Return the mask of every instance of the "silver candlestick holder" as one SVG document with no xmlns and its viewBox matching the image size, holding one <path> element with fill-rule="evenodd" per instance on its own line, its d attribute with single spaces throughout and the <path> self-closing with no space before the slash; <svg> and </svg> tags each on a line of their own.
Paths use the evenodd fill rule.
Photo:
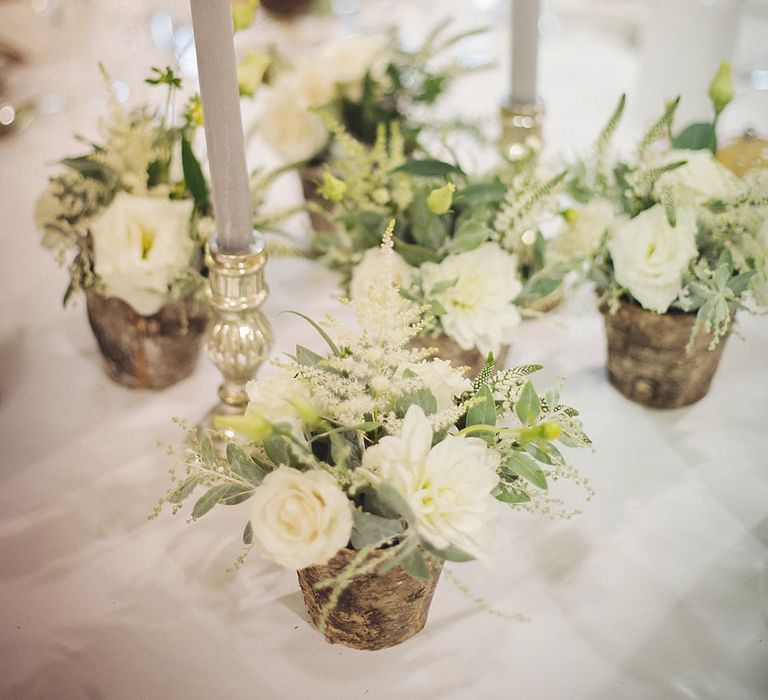
<svg viewBox="0 0 768 700">
<path fill-rule="evenodd" d="M 526 104 L 518 104 L 509 100 L 501 104 L 500 111 L 501 132 L 498 144 L 500 152 L 506 159 L 514 161 L 523 157 L 530 148 L 540 146 L 542 138 L 542 126 L 544 118 L 544 108 L 542 103 Z"/>
<path fill-rule="evenodd" d="M 265 239 L 260 233 L 254 231 L 254 241 L 248 252 L 241 254 L 226 253 L 219 250 L 215 241 L 210 244 L 206 257 L 211 294 L 212 317 L 206 337 L 206 349 L 212 361 L 222 374 L 223 381 L 218 390 L 219 404 L 212 409 L 198 427 L 201 431 L 212 427 L 215 416 L 243 415 L 248 402 L 247 383 L 254 378 L 259 368 L 269 356 L 273 343 L 273 333 L 270 323 L 259 309 L 268 296 L 268 288 L 263 277 L 267 258 Z M 234 439 L 234 431 L 217 429 L 228 439 Z"/>
</svg>

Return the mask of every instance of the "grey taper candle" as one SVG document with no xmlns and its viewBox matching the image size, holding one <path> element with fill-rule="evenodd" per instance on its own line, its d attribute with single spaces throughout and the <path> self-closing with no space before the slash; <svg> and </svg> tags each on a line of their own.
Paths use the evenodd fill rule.
<svg viewBox="0 0 768 700">
<path fill-rule="evenodd" d="M 236 69 L 231 12 L 229 0 L 190 0 L 208 156 L 212 183 L 214 208 L 219 250 L 228 253 L 244 253 L 249 250 L 253 237 L 252 207 L 247 169 Z"/>
<path fill-rule="evenodd" d="M 538 48 L 538 23 L 540 11 L 540 0 L 512 0 L 511 27 L 511 57 L 512 61 L 511 70 L 511 101 L 513 105 L 531 105 L 536 103 L 536 91 Z"/>
</svg>

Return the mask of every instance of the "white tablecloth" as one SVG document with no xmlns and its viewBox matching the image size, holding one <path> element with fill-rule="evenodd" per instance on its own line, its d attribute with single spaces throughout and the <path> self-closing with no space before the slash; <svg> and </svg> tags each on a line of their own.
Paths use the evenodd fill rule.
<svg viewBox="0 0 768 700">
<path fill-rule="evenodd" d="M 415 698 L 421 699 L 592 698 L 694 698 L 743 700 L 768 696 L 768 638 L 765 583 L 768 558 L 768 400 L 768 325 L 763 318 L 739 316 L 739 337 L 730 338 L 710 394 L 697 405 L 674 411 L 651 411 L 626 401 L 605 381 L 603 326 L 588 293 L 579 294 L 553 315 L 523 324 L 509 361 L 545 363 L 542 381 L 566 375 L 565 399 L 579 407 L 597 451 L 569 455 L 595 486 L 596 498 L 584 504 L 578 489 L 563 494 L 584 513 L 570 520 L 553 521 L 510 510 L 499 523 L 497 555 L 491 569 L 475 563 L 449 566 L 453 575 L 503 616 L 483 612 L 445 575 L 439 585 L 425 630 L 401 646 L 371 654 L 328 645 L 308 623 L 294 575 L 253 555 L 237 574 L 225 571 L 238 554 L 243 509 L 217 509 L 192 526 L 186 513 L 146 520 L 167 485 L 168 458 L 155 442 L 177 444 L 182 436 L 170 417 L 201 418 L 213 402 L 218 373 L 204 357 L 193 376 L 165 392 L 128 391 L 106 379 L 82 307 L 64 311 L 58 306 L 66 276 L 40 247 L 31 222 L 32 203 L 45 180 L 45 164 L 75 150 L 71 130 L 91 131 L 99 82 L 71 69 L 98 50 L 111 52 L 113 74 L 136 88 L 147 65 L 162 59 L 147 48 L 129 59 L 107 40 L 114 23 L 97 14 L 82 50 L 67 61 L 26 69 L 47 90 L 62 84 L 75 96 L 62 112 L 41 117 L 29 131 L 0 143 L 0 304 L 0 697 L 18 699 L 126 699 Z M 543 90 L 550 108 L 550 143 L 585 145 L 620 90 L 634 81 L 635 53 L 627 46 L 565 37 L 544 41 Z M 295 309 L 317 317 L 336 308 L 334 276 L 310 262 L 278 259 L 268 265 L 271 296 L 265 308 L 277 332 L 276 354 L 298 343 L 317 345 L 311 328 L 280 310 Z M 470 87 L 492 107 L 487 80 L 501 80 L 500 70 Z"/>
</svg>

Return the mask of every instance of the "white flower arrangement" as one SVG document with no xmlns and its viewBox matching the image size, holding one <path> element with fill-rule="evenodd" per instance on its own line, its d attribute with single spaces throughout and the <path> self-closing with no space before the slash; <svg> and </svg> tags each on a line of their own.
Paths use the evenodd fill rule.
<svg viewBox="0 0 768 700">
<path fill-rule="evenodd" d="M 540 231 L 542 222 L 557 215 L 556 196 L 565 172 L 549 177 L 538 165 L 538 153 L 508 169 L 501 175 L 468 176 L 459 165 L 427 158 L 408 159 L 398 125 L 382 126 L 372 148 L 353 138 L 332 115 L 321 113 L 337 141 L 338 151 L 332 170 L 327 170 L 318 193 L 328 201 L 329 209 L 316 208 L 329 222 L 329 230 L 314 231 L 311 242 L 321 262 L 342 273 L 343 281 L 353 300 L 378 283 L 380 264 L 376 234 L 390 217 L 395 220 L 395 270 L 404 295 L 429 310 L 434 322 L 424 328 L 425 335 L 445 334 L 463 350 L 499 353 L 500 349 L 511 342 L 529 304 L 552 293 L 560 285 L 568 269 L 569 260 L 544 261 L 548 243 Z"/>
<path fill-rule="evenodd" d="M 404 49 L 393 27 L 386 33 L 365 34 L 345 37 L 325 43 L 317 54 L 292 63 L 279 56 L 272 60 L 266 76 L 271 86 L 260 121 L 260 134 L 288 162 L 318 164 L 327 160 L 333 135 L 315 112 L 319 107 L 333 113 L 353 135 L 367 143 L 373 143 L 378 123 L 397 121 L 401 125 L 410 149 L 414 147 L 418 132 L 428 124 L 416 120 L 414 109 L 435 103 L 455 78 L 468 71 L 457 61 L 446 57 L 447 52 L 459 41 L 475 31 L 445 38 L 444 33 L 449 21 L 443 21 L 434 28 L 419 47 L 411 51 Z M 254 95 L 253 85 L 244 79 L 248 86 L 243 94 Z M 255 68 L 260 82 L 264 70 L 261 64 Z"/>
<path fill-rule="evenodd" d="M 299 345 L 290 361 L 280 362 L 278 378 L 254 381 L 249 389 L 252 400 L 245 415 L 219 419 L 218 425 L 240 432 L 244 440 L 226 445 L 226 455 L 216 453 L 209 438 L 191 431 L 191 446 L 182 457 L 184 469 L 164 500 L 177 510 L 198 486 L 205 489 L 191 511 L 196 520 L 218 504 L 233 505 L 249 500 L 252 504 L 243 537 L 248 552 L 256 544 L 264 556 L 285 567 L 298 569 L 325 564 L 339 549 L 350 548 L 360 553 L 344 576 L 323 585 L 334 590 L 329 606 L 353 577 L 367 554 L 375 552 L 377 570 L 399 565 L 414 577 L 428 577 L 427 558 L 456 561 L 487 558 L 492 552 L 491 525 L 501 503 L 554 516 L 570 516 L 547 490 L 552 480 L 571 479 L 592 492 L 577 472 L 566 464 L 555 442 L 571 447 L 589 446 L 576 411 L 560 403 L 559 386 L 540 396 L 528 378 L 540 366 L 530 365 L 494 373 L 492 356 L 473 383 L 443 360 L 424 360 L 424 352 L 410 347 L 408 342 L 420 329 L 418 309 L 404 304 L 393 278 L 392 226 L 383 243 L 382 263 L 390 278 L 366 298 L 352 302 L 360 328 L 350 330 L 329 318 L 335 340 L 317 324 L 330 349 L 324 356 Z"/>
<path fill-rule="evenodd" d="M 710 335 L 711 350 L 729 332 L 736 310 L 749 308 L 750 299 L 764 305 L 768 254 L 765 233 L 768 222 L 768 170 L 757 169 L 738 179 L 715 158 L 717 120 L 732 96 L 729 67 L 724 63 L 710 89 L 716 116 L 712 123 L 691 124 L 675 136 L 671 125 L 679 99 L 669 103 L 663 115 L 651 126 L 638 145 L 633 159 L 627 162 L 615 159 L 610 150 L 611 139 L 624 110 L 624 96 L 601 134 L 591 158 L 572 167 L 568 186 L 577 203 L 564 214 L 568 223 L 554 250 L 558 255 L 584 262 L 587 273 L 602 292 L 602 302 L 615 311 L 622 299 L 659 314 L 678 312 L 696 312 L 690 347 L 700 330 Z"/>
<path fill-rule="evenodd" d="M 203 120 L 199 100 L 191 98 L 180 126 L 169 123 L 174 94 L 182 83 L 171 69 L 153 69 L 155 74 L 145 82 L 168 87 L 167 109 L 162 114 L 150 112 L 145 105 L 128 112 L 121 106 L 115 95 L 111 95 L 109 116 L 101 122 L 102 142 L 80 157 L 63 159 L 66 171 L 51 178 L 36 207 L 34 220 L 43 235 L 42 244 L 56 251 L 58 260 L 69 267 L 70 283 L 64 298 L 65 305 L 75 290 L 93 288 L 105 295 L 122 299 L 141 315 L 152 315 L 173 298 L 199 288 L 203 263 L 204 232 L 210 229 L 210 207 L 207 183 L 193 151 L 194 133 Z"/>
</svg>

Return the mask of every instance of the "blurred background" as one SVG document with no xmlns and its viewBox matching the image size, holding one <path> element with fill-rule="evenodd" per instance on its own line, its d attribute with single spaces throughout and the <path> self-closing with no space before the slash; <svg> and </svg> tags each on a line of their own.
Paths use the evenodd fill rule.
<svg viewBox="0 0 768 700">
<path fill-rule="evenodd" d="M 734 135 L 749 126 L 766 128 L 768 112 L 768 0 L 543 0 L 539 24 L 540 46 L 538 89 L 547 109 L 546 140 L 549 150 L 584 150 L 622 91 L 628 93 L 630 110 L 624 128 L 627 133 L 659 113 L 665 98 L 683 94 L 679 123 L 708 114 L 706 87 L 721 59 L 732 59 L 737 83 L 737 99 L 720 128 Z M 25 149 L 38 137 L 64 139 L 69 132 L 94 130 L 106 98 L 96 63 L 102 61 L 114 79 L 121 100 L 147 99 L 142 81 L 151 65 L 176 65 L 193 90 L 196 70 L 188 2 L 184 0 L 0 0 L 0 132 L 6 138 L 26 131 Z M 466 65 L 492 60 L 494 67 L 460 82 L 445 104 L 457 116 L 486 121 L 493 130 L 509 72 L 510 0 L 267 0 L 277 12 L 262 7 L 255 25 L 236 36 L 238 51 L 275 44 L 285 53 L 308 51 L 328 38 L 398 24 L 406 41 L 418 42 L 440 17 L 453 16 L 456 27 L 489 26 L 491 31 L 459 45 Z"/>
</svg>

